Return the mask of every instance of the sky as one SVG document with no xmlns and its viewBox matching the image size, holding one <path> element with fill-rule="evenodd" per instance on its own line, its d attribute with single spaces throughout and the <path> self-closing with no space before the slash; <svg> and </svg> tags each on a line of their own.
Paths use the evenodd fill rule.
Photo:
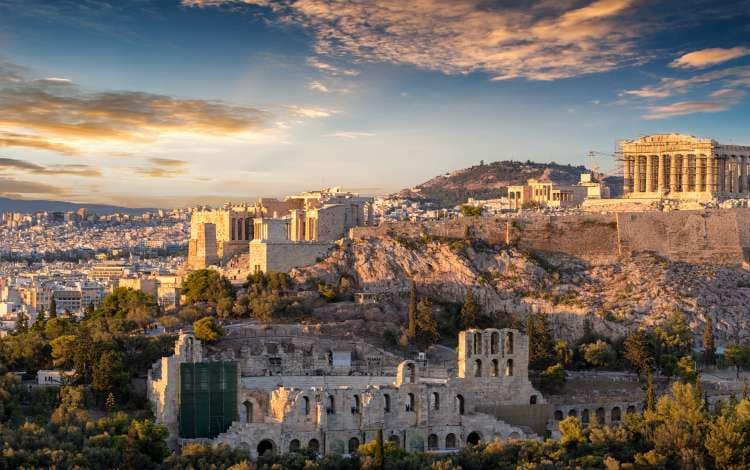
<svg viewBox="0 0 750 470">
<path fill-rule="evenodd" d="M 680 132 L 750 146 L 750 0 L 522 0 L 0 0 L 0 196 L 117 204 L 133 207 L 163 207 L 253 200 L 337 185 L 362 194 L 384 194 L 415 185 L 436 175 L 480 163 L 509 159 L 593 166 L 613 171 L 616 141 L 653 133 Z M 591 150 L 601 153 L 593 160 L 586 155 Z"/>
</svg>

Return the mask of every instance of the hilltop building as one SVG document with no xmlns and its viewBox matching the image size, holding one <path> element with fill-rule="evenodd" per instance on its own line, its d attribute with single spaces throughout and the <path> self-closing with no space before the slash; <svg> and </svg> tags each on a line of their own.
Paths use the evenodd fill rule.
<svg viewBox="0 0 750 470">
<path fill-rule="evenodd" d="M 584 201 L 589 191 L 586 186 L 578 185 L 564 185 L 551 181 L 542 181 L 532 178 L 527 180 L 526 185 L 514 185 L 508 187 L 508 196 L 509 204 L 511 209 L 520 209 L 534 206 L 556 208 L 576 207 Z"/>
<path fill-rule="evenodd" d="M 670 199 L 702 201 L 743 198 L 750 198 L 750 173 L 747 168 L 750 163 L 750 146 L 722 144 L 713 139 L 674 133 L 649 135 L 637 139 L 620 141 L 619 148 L 622 155 L 625 197 L 631 199 Z"/>
<path fill-rule="evenodd" d="M 197 269 L 224 264 L 237 255 L 249 254 L 249 271 L 287 271 L 292 268 L 314 262 L 316 258 L 325 254 L 334 241 L 344 237 L 350 228 L 372 224 L 372 198 L 358 196 L 336 188 L 290 196 L 281 201 L 274 199 L 260 199 L 253 207 L 246 204 L 235 206 L 226 205 L 221 209 L 195 211 L 191 221 L 191 236 L 189 241 L 188 268 Z"/>
</svg>

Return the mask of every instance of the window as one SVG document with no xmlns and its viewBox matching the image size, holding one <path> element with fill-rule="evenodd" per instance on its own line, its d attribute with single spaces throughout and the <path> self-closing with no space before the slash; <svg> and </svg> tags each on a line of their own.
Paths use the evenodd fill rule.
<svg viewBox="0 0 750 470">
<path fill-rule="evenodd" d="M 437 450 L 439 447 L 438 440 L 438 436 L 435 434 L 430 434 L 428 437 L 428 450 Z"/>
<path fill-rule="evenodd" d="M 454 449 L 457 447 L 456 444 L 456 438 L 455 434 L 451 433 L 450 433 L 446 436 L 445 441 L 445 448 L 448 449 Z"/>
<path fill-rule="evenodd" d="M 360 399 L 358 395 L 354 395 L 353 398 L 353 405 L 351 409 L 352 414 L 358 414 L 360 411 Z"/>
<path fill-rule="evenodd" d="M 499 362 L 497 359 L 493 359 L 492 362 L 492 369 L 491 373 L 492 377 L 498 377 L 499 375 Z"/>
<path fill-rule="evenodd" d="M 243 403 L 245 410 L 245 412 L 246 422 L 249 423 L 253 422 L 253 404 L 251 401 L 247 400 Z"/>
<path fill-rule="evenodd" d="M 353 437 L 349 440 L 348 445 L 348 451 L 351 455 L 352 454 L 356 452 L 359 446 L 359 440 L 355 437 Z"/>
<path fill-rule="evenodd" d="M 411 363 L 407 363 L 407 378 L 408 382 L 406 383 L 416 383 L 416 369 L 415 364 Z"/>
<path fill-rule="evenodd" d="M 481 339 L 480 335 L 475 333 L 473 336 L 473 350 L 474 354 L 481 354 Z"/>
<path fill-rule="evenodd" d="M 490 350 L 491 354 L 498 354 L 499 350 L 499 346 L 500 338 L 499 334 L 497 332 L 493 332 L 491 335 L 490 344 Z"/>
<path fill-rule="evenodd" d="M 531 395 L 530 398 L 530 404 L 533 405 L 537 404 L 537 396 L 535 395 Z"/>
<path fill-rule="evenodd" d="M 505 354 L 513 354 L 513 334 L 512 332 L 508 332 L 506 333 L 505 342 Z"/>
<path fill-rule="evenodd" d="M 329 395 L 328 401 L 327 414 L 335 414 L 335 399 L 333 395 Z"/>
<path fill-rule="evenodd" d="M 308 444 L 308 448 L 313 451 L 316 452 L 318 452 L 320 447 L 319 442 L 317 439 L 311 439 Z"/>
<path fill-rule="evenodd" d="M 293 439 L 289 444 L 289 451 L 291 452 L 295 452 L 299 450 L 301 446 L 300 441 L 296 439 Z"/>
<path fill-rule="evenodd" d="M 619 407 L 614 407 L 611 411 L 611 421 L 614 422 L 619 422 L 621 419 L 621 411 Z"/>
<path fill-rule="evenodd" d="M 413 393 L 409 393 L 408 396 L 408 401 L 406 407 L 406 411 L 409 412 L 411 411 L 415 411 L 415 397 Z"/>
<path fill-rule="evenodd" d="M 460 415 L 464 415 L 464 397 L 461 395 L 457 395 L 456 398 L 456 407 L 459 414 Z"/>
<path fill-rule="evenodd" d="M 389 413 L 391 410 L 391 398 L 389 394 L 384 394 L 383 399 L 384 397 L 384 412 Z"/>
<path fill-rule="evenodd" d="M 554 419 L 557 421 L 562 421 L 563 419 L 563 412 L 560 410 L 556 410 L 554 413 Z"/>
<path fill-rule="evenodd" d="M 476 359 L 475 362 L 475 371 L 474 376 L 477 377 L 481 377 L 482 375 L 482 363 L 480 359 Z"/>
<path fill-rule="evenodd" d="M 303 397 L 304 409 L 304 413 L 305 415 L 309 415 L 310 413 L 310 402 L 309 397 L 305 396 Z"/>
<path fill-rule="evenodd" d="M 512 359 L 508 359 L 506 366 L 505 376 L 513 376 L 513 361 Z"/>
<path fill-rule="evenodd" d="M 435 392 L 432 394 L 433 398 L 433 409 L 435 410 L 439 410 L 440 408 L 440 397 L 439 393 Z"/>
<path fill-rule="evenodd" d="M 587 425 L 589 422 L 590 421 L 589 416 L 589 411 L 588 409 L 584 409 L 582 412 L 581 417 L 581 421 L 582 423 Z"/>
</svg>

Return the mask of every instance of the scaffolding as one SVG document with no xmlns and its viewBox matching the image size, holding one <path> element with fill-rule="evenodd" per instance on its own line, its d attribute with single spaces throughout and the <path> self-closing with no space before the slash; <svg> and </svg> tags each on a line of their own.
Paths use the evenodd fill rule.
<svg viewBox="0 0 750 470">
<path fill-rule="evenodd" d="M 211 362 L 209 363 L 182 363 L 180 370 L 180 399 L 179 434 L 181 438 L 213 438 L 226 431 L 233 421 L 237 421 L 237 398 L 238 376 L 237 362 Z"/>
</svg>

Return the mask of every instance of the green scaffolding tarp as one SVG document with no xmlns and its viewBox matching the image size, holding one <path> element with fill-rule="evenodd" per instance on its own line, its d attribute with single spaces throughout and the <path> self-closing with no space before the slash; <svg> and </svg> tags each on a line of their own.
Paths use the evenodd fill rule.
<svg viewBox="0 0 750 470">
<path fill-rule="evenodd" d="M 233 421 L 237 421 L 237 364 L 233 362 L 210 362 L 208 363 L 185 363 L 181 364 L 179 433 L 181 438 L 213 438 L 227 430 Z"/>
</svg>

